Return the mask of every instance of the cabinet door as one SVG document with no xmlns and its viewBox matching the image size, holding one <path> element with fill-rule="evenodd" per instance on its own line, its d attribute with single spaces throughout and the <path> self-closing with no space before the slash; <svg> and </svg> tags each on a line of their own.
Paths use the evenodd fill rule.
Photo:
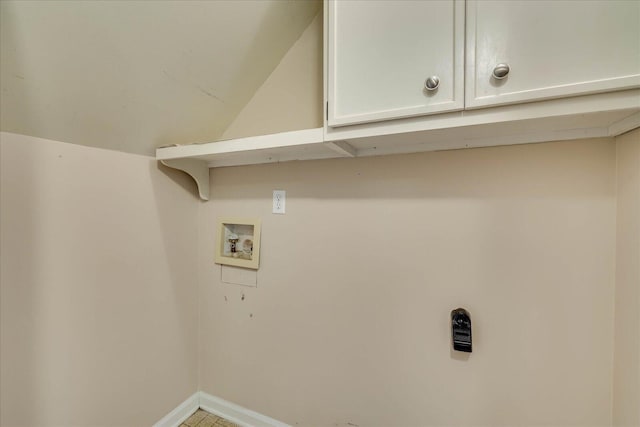
<svg viewBox="0 0 640 427">
<path fill-rule="evenodd" d="M 468 0 L 467 4 L 466 75 L 466 108 L 505 104 L 640 87 L 640 2 L 635 0 L 612 1 L 513 1 Z M 498 64 L 508 64 L 508 74 L 500 80 L 493 76 L 494 68 L 499 76 L 507 70 Z"/>
<path fill-rule="evenodd" d="M 464 0 L 422 1 L 368 1 L 336 0 L 328 2 L 328 126 L 337 126 L 415 116 L 462 109 L 464 105 L 463 85 L 464 35 Z M 434 76 L 438 78 L 439 84 L 435 90 L 427 90 L 425 86 L 426 79 Z M 429 84 L 434 87 L 435 78 Z"/>
</svg>

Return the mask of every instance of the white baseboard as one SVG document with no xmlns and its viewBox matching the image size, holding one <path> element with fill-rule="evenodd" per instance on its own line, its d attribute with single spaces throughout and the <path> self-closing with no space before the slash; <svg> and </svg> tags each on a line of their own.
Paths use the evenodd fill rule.
<svg viewBox="0 0 640 427">
<path fill-rule="evenodd" d="M 291 427 L 289 425 L 245 408 L 220 398 L 210 395 L 204 392 L 197 392 L 152 426 L 155 427 L 178 427 L 199 408 L 211 413 L 217 415 L 242 427 Z"/>
<path fill-rule="evenodd" d="M 200 408 L 206 411 L 224 418 L 243 427 L 291 427 L 289 425 L 245 408 L 217 397 L 208 394 L 204 392 L 200 392 Z"/>
<path fill-rule="evenodd" d="M 199 408 L 200 397 L 200 393 L 196 392 L 172 411 L 152 426 L 155 427 L 177 427 L 190 416 Z"/>
</svg>

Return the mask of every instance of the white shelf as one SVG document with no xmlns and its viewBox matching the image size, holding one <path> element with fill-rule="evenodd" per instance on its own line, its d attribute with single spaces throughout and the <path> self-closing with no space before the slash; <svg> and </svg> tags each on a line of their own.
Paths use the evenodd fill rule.
<svg viewBox="0 0 640 427">
<path fill-rule="evenodd" d="M 336 128 L 318 128 L 208 143 L 165 147 L 156 149 L 156 158 L 167 166 L 185 171 L 196 181 L 201 199 L 209 200 L 209 168 L 343 157 L 358 157 L 465 148 L 615 136 L 640 126 L 640 89 L 630 90 L 477 110 L 432 115 L 423 117 Z"/>
<path fill-rule="evenodd" d="M 156 159 L 161 160 L 181 159 L 188 158 L 206 161 L 210 167 L 231 166 L 292 160 L 290 153 L 295 152 L 303 153 L 310 152 L 319 154 L 328 150 L 321 145 L 324 141 L 322 128 L 287 132 L 206 143 L 173 146 L 156 149 Z M 264 162 L 254 161 L 263 158 Z M 282 155 L 286 156 L 286 159 L 281 159 Z"/>
<path fill-rule="evenodd" d="M 339 142 L 324 142 L 324 128 L 316 128 L 304 130 L 286 132 L 275 134 L 198 144 L 180 145 L 158 148 L 156 152 L 156 158 L 167 166 L 184 171 L 193 177 L 197 184 L 200 196 L 204 200 L 208 200 L 209 194 L 209 168 L 255 164 L 283 162 L 287 161 L 320 159 L 356 156 L 349 147 L 345 147 Z"/>
</svg>

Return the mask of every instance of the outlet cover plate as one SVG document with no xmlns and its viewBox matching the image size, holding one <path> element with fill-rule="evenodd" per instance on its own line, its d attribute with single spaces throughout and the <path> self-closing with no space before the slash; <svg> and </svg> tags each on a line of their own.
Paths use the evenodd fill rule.
<svg viewBox="0 0 640 427">
<path fill-rule="evenodd" d="M 285 214 L 286 192 L 285 190 L 273 190 L 273 208 L 272 212 L 275 214 Z"/>
</svg>

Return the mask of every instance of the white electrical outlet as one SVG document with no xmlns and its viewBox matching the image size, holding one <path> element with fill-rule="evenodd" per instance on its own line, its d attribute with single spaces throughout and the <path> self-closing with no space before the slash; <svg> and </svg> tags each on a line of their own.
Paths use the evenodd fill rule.
<svg viewBox="0 0 640 427">
<path fill-rule="evenodd" d="M 286 190 L 273 190 L 273 214 L 285 214 Z"/>
</svg>

